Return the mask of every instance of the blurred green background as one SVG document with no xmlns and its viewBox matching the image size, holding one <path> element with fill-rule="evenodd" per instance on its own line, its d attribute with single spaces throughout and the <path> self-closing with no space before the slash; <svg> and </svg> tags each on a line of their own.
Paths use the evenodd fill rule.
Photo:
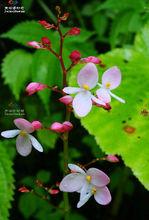
<svg viewBox="0 0 149 220">
<path fill-rule="evenodd" d="M 64 53 L 66 65 L 70 64 L 68 57 L 72 50 L 79 50 L 84 58 L 91 55 L 101 57 L 107 68 L 113 65 L 118 65 L 124 74 L 124 82 L 117 94 L 125 98 L 128 105 L 124 106 L 114 101 L 112 105 L 112 111 L 110 115 L 102 110 L 96 109 L 86 118 L 80 121 L 72 115 L 72 120 L 75 128 L 70 134 L 70 162 L 85 164 L 95 158 L 104 156 L 104 152 L 118 154 L 122 158 L 119 164 L 113 164 L 104 161 L 94 166 L 106 172 L 111 178 L 110 188 L 113 200 L 110 205 L 104 207 L 97 204 L 92 199 L 79 210 L 75 207 L 78 200 L 78 194 L 70 194 L 70 203 L 72 207 L 71 220 L 100 219 L 112 220 L 116 219 L 121 220 L 131 219 L 140 220 L 148 219 L 147 210 L 148 166 L 148 146 L 149 140 L 147 136 L 148 121 L 148 82 L 147 82 L 149 67 L 149 2 L 145 0 L 103 0 L 83 1 L 65 0 L 61 1 L 23 0 L 18 4 L 25 7 L 25 13 L 4 13 L 4 7 L 9 5 L 7 0 L 0 3 L 0 29 L 1 33 L 0 44 L 1 73 L 0 88 L 0 119 L 1 131 L 14 128 L 13 119 L 23 117 L 31 121 L 38 120 L 48 127 L 53 121 L 64 121 L 64 106 L 58 102 L 59 95 L 48 91 L 42 91 L 30 97 L 25 94 L 25 87 L 29 82 L 36 81 L 61 87 L 61 71 L 58 63 L 53 56 L 46 51 L 35 50 L 26 46 L 27 42 L 34 40 L 40 41 L 41 37 L 48 36 L 54 49 L 58 50 L 57 35 L 51 31 L 44 30 L 36 21 L 44 19 L 51 22 L 55 22 L 55 5 L 61 6 L 63 12 L 70 12 L 70 17 L 63 27 L 64 32 L 71 27 L 81 27 L 81 35 L 66 39 Z M 46 186 L 50 187 L 62 179 L 63 167 L 62 143 L 56 134 L 48 131 L 38 131 L 37 136 L 44 148 L 43 154 L 34 151 L 26 158 L 19 156 L 15 149 L 15 140 L 5 140 L 1 137 L 0 147 L 0 220 L 22 220 L 26 219 L 33 220 L 40 220 L 51 219 L 58 220 L 63 219 L 63 213 L 60 208 L 63 206 L 62 193 L 54 196 L 49 194 L 35 184 L 36 179 L 43 181 Z M 39 194 L 48 196 L 50 204 L 35 195 L 18 192 L 18 188 L 24 185 L 34 189 Z M 123 131 L 125 126 L 131 126 L 136 128 L 136 133 L 132 136 Z M 81 67 L 77 66 L 70 75 L 70 84 L 74 84 L 76 74 Z M 105 71 L 99 68 L 99 72 Z"/>
</svg>

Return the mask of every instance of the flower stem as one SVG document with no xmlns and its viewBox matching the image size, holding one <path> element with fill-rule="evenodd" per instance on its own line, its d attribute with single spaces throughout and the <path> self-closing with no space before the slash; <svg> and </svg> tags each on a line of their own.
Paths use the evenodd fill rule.
<svg viewBox="0 0 149 220">
<path fill-rule="evenodd" d="M 64 38 L 60 28 L 60 24 L 58 19 L 57 25 L 57 29 L 60 37 L 60 42 L 59 59 L 63 75 L 63 87 L 67 86 L 67 77 L 66 79 L 67 74 L 67 70 L 64 63 L 63 56 L 63 44 Z M 67 166 L 68 166 L 69 153 L 68 152 L 68 142 L 69 132 L 65 132 L 63 135 L 63 148 L 64 166 L 64 175 L 66 175 L 68 170 Z M 69 219 L 70 210 L 68 194 L 69 193 L 65 192 L 63 193 L 64 205 L 64 218 L 65 220 L 69 220 L 70 218 Z M 65 120 L 68 121 L 70 121 L 70 118 L 71 112 L 70 112 L 68 107 L 66 105 L 66 116 Z"/>
</svg>

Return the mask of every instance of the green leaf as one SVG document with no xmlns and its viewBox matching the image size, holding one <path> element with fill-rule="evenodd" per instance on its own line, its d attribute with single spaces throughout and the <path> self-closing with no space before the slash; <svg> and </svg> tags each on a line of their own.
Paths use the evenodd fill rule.
<svg viewBox="0 0 149 220">
<path fill-rule="evenodd" d="M 23 50 L 16 50 L 12 51 L 8 54 L 6 56 L 3 61 L 2 66 L 2 75 L 5 81 L 5 84 L 8 84 L 14 95 L 17 100 L 19 99 L 19 96 L 22 89 L 24 89 L 25 83 L 29 77 L 30 73 L 30 67 L 32 60 L 32 55 L 28 53 Z"/>
<path fill-rule="evenodd" d="M 126 100 L 126 104 L 119 103 L 117 100 L 112 100 L 112 110 L 109 112 L 97 107 L 93 107 L 91 113 L 86 117 L 81 119 L 82 125 L 87 129 L 89 133 L 95 137 L 97 143 L 102 149 L 106 154 L 117 154 L 121 156 L 124 161 L 125 165 L 131 168 L 134 174 L 147 189 L 149 189 L 149 176 L 148 169 L 149 163 L 148 159 L 149 151 L 149 142 L 147 130 L 149 126 L 149 118 L 148 114 L 144 114 L 143 112 L 149 111 L 148 106 L 149 89 L 148 74 L 149 70 L 148 53 L 149 34 L 147 25 L 142 31 L 136 38 L 137 42 L 139 38 L 139 45 L 143 44 L 145 49 L 144 53 L 140 53 L 140 47 L 136 46 L 136 42 L 133 49 L 116 49 L 100 57 L 106 65 L 106 69 L 110 67 L 115 65 L 119 67 L 122 73 L 122 84 L 113 92 Z M 74 78 L 76 78 L 76 68 L 74 70 L 70 79 L 70 85 L 74 84 Z M 100 79 L 103 71 L 100 70 Z M 143 39 L 143 42 L 140 40 Z"/>
<path fill-rule="evenodd" d="M 26 22 L 22 22 L 16 25 L 10 30 L 6 33 L 2 34 L 1 37 L 8 38 L 26 46 L 29 41 L 40 41 L 42 36 L 50 36 L 48 35 L 52 32 L 50 31 L 45 29 L 36 21 L 24 21 Z"/>
<path fill-rule="evenodd" d="M 14 180 L 13 176 L 14 172 L 12 168 L 12 162 L 9 155 L 8 150 L 10 150 L 5 147 L 8 145 L 8 142 L 3 142 L 5 141 L 1 142 L 0 143 L 0 205 L 0 219 L 3 220 L 8 220 L 9 214 L 9 210 L 11 206 L 12 197 L 13 197 L 14 184 Z"/>
</svg>

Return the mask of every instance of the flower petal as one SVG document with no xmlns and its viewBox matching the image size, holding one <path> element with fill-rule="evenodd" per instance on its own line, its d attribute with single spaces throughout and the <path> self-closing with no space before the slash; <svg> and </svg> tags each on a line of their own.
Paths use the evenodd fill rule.
<svg viewBox="0 0 149 220">
<path fill-rule="evenodd" d="M 92 195 L 92 193 L 90 191 L 89 193 L 85 195 L 82 199 L 80 199 L 77 205 L 77 208 L 79 208 L 83 206 L 90 198 Z"/>
<path fill-rule="evenodd" d="M 92 101 L 99 105 L 104 106 L 106 106 L 106 103 L 101 100 L 102 99 L 96 98 L 93 94 L 92 96 Z"/>
<path fill-rule="evenodd" d="M 102 82 L 103 86 L 110 89 L 110 90 L 114 89 L 120 85 L 121 81 L 121 73 L 119 69 L 115 66 L 110 68 L 106 71 L 105 71 L 102 77 Z"/>
<path fill-rule="evenodd" d="M 85 92 L 81 92 L 76 95 L 73 100 L 72 105 L 76 114 L 80 117 L 83 117 L 87 115 L 91 110 L 92 106 L 91 93 L 88 91 L 83 91 Z"/>
<path fill-rule="evenodd" d="M 92 184 L 88 183 L 90 182 L 85 181 L 85 182 L 81 189 L 80 194 L 80 200 L 82 200 L 85 196 L 91 192 L 92 188 Z"/>
<path fill-rule="evenodd" d="M 16 140 L 16 148 L 19 154 L 23 156 L 26 156 L 30 154 L 32 149 L 31 142 L 28 135 L 24 135 L 24 136 L 19 135 Z"/>
<path fill-rule="evenodd" d="M 68 164 L 69 169 L 72 171 L 80 173 L 85 174 L 85 171 L 81 168 L 78 166 L 74 164 Z"/>
<path fill-rule="evenodd" d="M 14 123 L 16 126 L 17 127 L 21 130 L 24 130 L 28 133 L 32 133 L 34 131 L 34 127 L 33 126 L 30 122 L 25 119 L 21 118 L 18 118 L 14 120 Z"/>
<path fill-rule="evenodd" d="M 74 192 L 80 190 L 83 185 L 85 181 L 85 175 L 78 173 L 71 173 L 73 174 L 69 174 L 63 178 L 61 182 L 59 187 L 61 191 L 68 192 Z"/>
<path fill-rule="evenodd" d="M 84 87 L 82 86 L 85 85 L 89 86 L 90 89 L 94 88 L 96 85 L 98 81 L 98 71 L 96 65 L 92 63 L 89 63 L 87 64 L 82 68 L 78 74 L 77 80 L 80 87 Z"/>
<path fill-rule="evenodd" d="M 100 188 L 96 188 L 97 191 L 96 192 L 94 195 L 94 197 L 97 203 L 101 204 L 102 205 L 106 205 L 110 203 L 111 201 L 111 195 L 109 189 L 106 187 L 102 187 Z"/>
<path fill-rule="evenodd" d="M 83 91 L 83 89 L 76 87 L 66 87 L 63 89 L 63 93 L 64 92 L 67 94 L 73 94 Z"/>
<path fill-rule="evenodd" d="M 91 184 L 92 184 L 98 187 L 102 187 L 108 184 L 110 181 L 109 177 L 103 172 L 100 170 L 95 168 L 91 168 L 89 169 L 88 169 L 86 174 L 90 176 L 91 176 Z"/>
<path fill-rule="evenodd" d="M 112 93 L 113 92 L 109 91 L 110 95 L 114 98 L 121 102 L 121 103 L 125 103 L 125 100 Z"/>
<path fill-rule="evenodd" d="M 1 136 L 5 137 L 6 138 L 12 138 L 19 134 L 20 130 L 16 129 L 12 130 L 9 130 L 1 132 Z"/>
<path fill-rule="evenodd" d="M 30 140 L 34 148 L 40 152 L 43 152 L 43 149 L 41 145 L 36 138 L 31 135 L 29 135 Z"/>
<path fill-rule="evenodd" d="M 101 100 L 106 103 L 110 103 L 111 102 L 111 98 L 108 91 L 107 90 L 107 89 L 102 88 L 100 89 L 99 89 L 96 91 L 97 97 Z"/>
</svg>

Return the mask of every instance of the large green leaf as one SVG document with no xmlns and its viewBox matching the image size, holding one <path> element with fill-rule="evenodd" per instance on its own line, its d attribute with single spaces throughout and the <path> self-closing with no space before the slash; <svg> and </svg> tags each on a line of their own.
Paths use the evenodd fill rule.
<svg viewBox="0 0 149 220">
<path fill-rule="evenodd" d="M 14 187 L 13 182 L 14 184 L 13 172 L 14 174 L 12 167 L 12 162 L 9 155 L 8 150 L 9 149 L 6 149 L 7 142 L 0 142 L 0 205 L 0 219 L 3 220 L 7 220 L 9 216 L 9 209 L 11 206 L 10 202 L 11 202 L 13 194 Z"/>
<path fill-rule="evenodd" d="M 144 53 L 140 53 L 139 47 L 138 45 L 131 49 L 116 49 L 102 56 L 101 57 L 106 65 L 106 69 L 109 67 L 116 65 L 121 69 L 122 73 L 122 84 L 113 92 L 126 100 L 126 104 L 121 104 L 116 100 L 112 100 L 112 110 L 109 112 L 104 110 L 100 108 L 94 107 L 89 115 L 81 120 L 83 126 L 87 129 L 90 134 L 94 135 L 96 141 L 104 151 L 108 154 L 117 154 L 121 156 L 127 166 L 131 168 L 134 174 L 148 190 L 149 188 L 149 175 L 148 171 L 149 163 L 148 159 L 149 151 L 149 140 L 147 131 L 149 124 L 149 117 L 147 111 L 149 110 L 148 107 L 149 88 L 148 75 L 149 70 L 148 53 L 144 51 Z M 149 27 L 145 27 L 147 31 L 144 34 L 144 29 L 137 37 L 137 42 L 142 36 L 142 32 L 145 37 L 146 41 L 149 39 L 149 35 L 147 35 Z M 76 70 L 73 71 L 70 81 L 74 85 L 74 79 L 76 75 Z M 144 48 L 148 49 L 148 44 L 144 43 Z M 104 70 L 99 70 L 100 76 L 101 79 L 101 73 Z M 142 46 L 141 39 L 140 41 L 139 41 Z"/>
<path fill-rule="evenodd" d="M 15 96 L 16 99 L 20 99 L 19 98 L 20 93 L 23 88 L 25 83 L 29 77 L 30 73 L 30 68 L 32 60 L 32 55 L 23 50 L 16 50 L 12 51 L 8 54 L 6 56 L 3 61 L 2 66 L 2 75 L 5 80 L 5 83 L 8 84 L 12 91 Z"/>
</svg>

